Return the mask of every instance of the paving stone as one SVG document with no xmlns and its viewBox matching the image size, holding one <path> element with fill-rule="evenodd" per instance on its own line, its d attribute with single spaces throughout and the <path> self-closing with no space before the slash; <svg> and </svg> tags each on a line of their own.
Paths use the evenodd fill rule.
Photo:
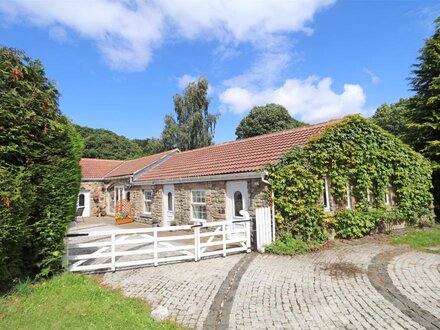
<svg viewBox="0 0 440 330">
<path fill-rule="evenodd" d="M 120 287 L 126 295 L 144 298 L 155 306 L 162 305 L 168 308 L 172 317 L 187 327 L 203 329 L 213 307 L 218 306 L 219 293 L 226 292 L 229 306 L 225 311 L 226 323 L 216 327 L 205 327 L 209 329 L 358 329 L 424 329 L 421 324 L 399 309 L 400 304 L 395 304 L 384 296 L 384 289 L 373 285 L 369 276 L 372 263 L 378 256 L 396 250 L 395 246 L 375 243 L 353 244 L 339 242 L 334 248 L 304 255 L 289 257 L 269 255 L 254 255 L 250 261 L 244 261 L 246 255 L 237 255 L 192 262 L 106 273 L 103 281 L 115 287 Z M 395 299 L 406 297 L 411 301 L 415 309 L 425 310 L 440 320 L 440 255 L 407 251 L 392 258 L 385 268 L 390 283 L 384 283 L 393 287 Z M 231 291 L 225 291 L 225 287 L 232 287 Z M 248 265 L 241 268 L 240 263 Z"/>
</svg>

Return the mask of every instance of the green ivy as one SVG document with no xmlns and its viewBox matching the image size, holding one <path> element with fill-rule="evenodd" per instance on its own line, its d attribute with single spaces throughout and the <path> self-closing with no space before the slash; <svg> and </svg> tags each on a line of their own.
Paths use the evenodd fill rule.
<svg viewBox="0 0 440 330">
<path fill-rule="evenodd" d="M 429 162 L 402 142 L 367 119 L 355 114 L 328 125 L 322 133 L 315 137 L 304 147 L 296 147 L 278 163 L 269 167 L 269 179 L 275 192 L 276 217 L 279 228 L 307 241 L 324 239 L 324 227 L 329 217 L 324 213 L 322 204 L 323 176 L 331 180 L 330 193 L 341 209 L 346 205 L 347 186 L 351 187 L 351 193 L 356 201 L 356 210 L 336 212 L 337 234 L 342 237 L 359 237 L 369 233 L 378 225 L 377 214 L 372 219 L 371 215 L 374 210 L 386 210 L 383 200 L 391 184 L 396 196 L 396 210 L 393 214 L 409 222 L 415 222 L 422 217 L 433 217 L 430 208 L 433 200 L 430 192 L 432 168 Z M 369 203 L 367 193 L 370 189 L 374 201 Z M 381 216 L 382 221 L 390 217 Z"/>
</svg>

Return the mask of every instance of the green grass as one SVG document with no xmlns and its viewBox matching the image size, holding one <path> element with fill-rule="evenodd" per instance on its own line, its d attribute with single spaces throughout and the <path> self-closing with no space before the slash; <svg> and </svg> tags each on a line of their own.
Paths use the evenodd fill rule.
<svg viewBox="0 0 440 330">
<path fill-rule="evenodd" d="M 430 247 L 440 247 L 440 226 L 437 225 L 427 230 L 419 229 L 413 229 L 404 235 L 396 238 L 392 238 L 390 242 L 398 244 L 403 244 L 407 245 L 412 248 L 429 252 L 440 253 L 440 250 L 436 250 L 428 249 Z"/>
<path fill-rule="evenodd" d="M 158 323 L 150 318 L 150 308 L 142 300 L 123 297 L 118 291 L 101 287 L 98 281 L 85 276 L 68 273 L 64 273 L 49 280 L 36 284 L 25 283 L 18 285 L 11 294 L 0 298 L 0 329 L 177 329 L 183 329 L 176 324 L 170 321 Z"/>
<path fill-rule="evenodd" d="M 291 234 L 283 234 L 269 245 L 265 247 L 265 251 L 271 253 L 275 254 L 286 255 L 303 254 L 309 251 L 313 250 L 317 248 L 319 244 L 315 242 L 305 242 L 302 240 L 293 238 Z"/>
</svg>

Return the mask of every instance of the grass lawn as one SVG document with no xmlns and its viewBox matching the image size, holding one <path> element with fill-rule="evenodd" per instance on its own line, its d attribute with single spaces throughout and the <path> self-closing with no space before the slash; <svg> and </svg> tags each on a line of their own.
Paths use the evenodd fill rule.
<svg viewBox="0 0 440 330">
<path fill-rule="evenodd" d="M 68 273 L 64 273 L 49 280 L 35 285 L 27 283 L 18 285 L 13 293 L 4 297 L 0 297 L 0 329 L 177 329 L 183 329 L 176 324 L 170 321 L 158 323 L 150 318 L 150 309 L 142 300 L 123 297 L 118 291 L 100 287 L 99 282 L 86 276 Z"/>
<path fill-rule="evenodd" d="M 403 244 L 407 245 L 412 248 L 429 252 L 440 253 L 440 249 L 435 250 L 433 249 L 427 249 L 430 247 L 440 247 L 440 225 L 437 225 L 427 230 L 419 229 L 414 229 L 410 231 L 404 235 L 396 238 L 392 238 L 391 241 L 392 243 Z"/>
</svg>

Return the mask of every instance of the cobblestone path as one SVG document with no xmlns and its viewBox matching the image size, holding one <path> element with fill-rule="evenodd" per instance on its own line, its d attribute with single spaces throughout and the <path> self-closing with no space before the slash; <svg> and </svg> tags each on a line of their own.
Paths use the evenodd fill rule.
<svg viewBox="0 0 440 330">
<path fill-rule="evenodd" d="M 154 305 L 167 305 L 173 318 L 187 327 L 202 329 L 385 329 L 440 329 L 440 255 L 404 250 L 398 247 L 374 242 L 359 244 L 338 242 L 334 248 L 299 256 L 289 257 L 257 254 L 247 255 L 243 254 L 194 262 L 106 273 L 103 282 L 122 289 L 126 295 L 144 298 Z"/>
</svg>

